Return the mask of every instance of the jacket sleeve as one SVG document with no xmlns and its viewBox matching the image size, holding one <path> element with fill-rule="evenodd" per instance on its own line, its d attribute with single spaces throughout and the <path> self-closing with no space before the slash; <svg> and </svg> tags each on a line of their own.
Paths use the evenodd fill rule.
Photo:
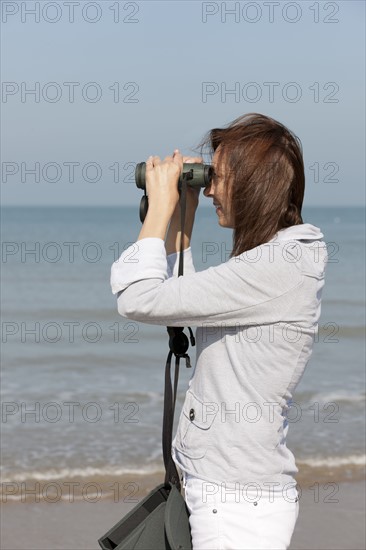
<svg viewBox="0 0 366 550">
<path fill-rule="evenodd" d="M 179 252 L 173 253 L 167 256 L 168 272 L 168 278 L 173 277 L 178 277 L 179 263 Z M 184 252 L 183 257 L 183 274 L 185 275 L 191 273 L 195 273 L 195 269 L 192 256 L 191 246 L 183 251 Z"/>
<path fill-rule="evenodd" d="M 138 241 L 124 251 L 118 261 L 113 263 L 111 271 L 111 280 L 112 292 L 118 295 L 118 312 L 123 316 L 130 319 L 151 324 L 171 326 L 197 326 L 219 322 L 232 326 L 238 323 L 245 324 L 268 323 L 279 322 L 299 297 L 297 290 L 301 287 L 302 280 L 301 272 L 295 262 L 289 262 L 279 252 L 274 262 L 268 251 L 254 262 L 252 250 L 250 259 L 245 253 L 222 264 L 199 272 L 192 271 L 181 277 L 174 277 L 172 272 L 177 271 L 178 258 L 167 260 L 164 241 L 158 238 L 146 238 Z M 264 249 L 263 245 L 257 249 Z"/>
</svg>

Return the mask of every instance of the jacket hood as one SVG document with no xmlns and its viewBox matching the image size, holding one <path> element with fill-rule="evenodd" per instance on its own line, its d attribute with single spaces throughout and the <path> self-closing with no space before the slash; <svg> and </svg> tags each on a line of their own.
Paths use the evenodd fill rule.
<svg viewBox="0 0 366 550">
<path fill-rule="evenodd" d="M 321 240 L 324 236 L 319 228 L 309 223 L 305 223 L 288 227 L 280 230 L 276 234 L 269 242 L 276 241 L 299 240 L 303 240 L 312 241 Z"/>
</svg>

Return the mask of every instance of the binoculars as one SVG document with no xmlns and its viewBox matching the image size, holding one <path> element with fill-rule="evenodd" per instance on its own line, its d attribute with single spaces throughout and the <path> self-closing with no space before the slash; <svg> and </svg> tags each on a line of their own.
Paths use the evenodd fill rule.
<svg viewBox="0 0 366 550">
<path fill-rule="evenodd" d="M 211 181 L 213 173 L 213 168 L 211 165 L 199 163 L 183 163 L 183 170 L 178 181 L 178 190 L 181 190 L 183 180 L 187 181 L 187 185 L 190 187 L 195 188 L 207 187 Z M 148 208 L 148 198 L 146 195 L 146 162 L 141 162 L 136 165 L 135 174 L 135 183 L 138 188 L 144 190 L 145 193 L 140 202 L 140 219 L 142 223 L 145 219 Z"/>
<path fill-rule="evenodd" d="M 188 186 L 195 188 L 205 187 L 210 184 L 213 170 L 211 165 L 199 163 L 183 163 L 183 171 L 178 182 L 178 188 L 180 191 L 183 179 L 186 179 Z M 146 162 L 141 162 L 136 165 L 135 174 L 135 178 L 136 186 L 142 190 L 146 189 Z"/>
</svg>

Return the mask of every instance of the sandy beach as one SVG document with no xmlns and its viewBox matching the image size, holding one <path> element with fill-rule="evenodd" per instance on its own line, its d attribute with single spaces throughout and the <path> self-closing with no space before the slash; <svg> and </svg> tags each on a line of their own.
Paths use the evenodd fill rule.
<svg viewBox="0 0 366 550">
<path fill-rule="evenodd" d="M 73 550 L 78 549 L 99 550 L 97 540 L 136 504 L 126 502 L 126 498 L 119 502 L 108 499 L 94 502 L 80 501 L 69 502 L 61 501 L 52 503 L 43 501 L 37 502 L 19 502 L 9 501 L 2 504 L 1 529 L 1 550 Z M 313 488 L 301 486 L 300 513 L 290 548 L 292 550 L 353 550 L 364 549 L 366 545 L 364 517 L 365 513 L 365 482 L 351 482 L 330 485 L 315 483 Z"/>
</svg>

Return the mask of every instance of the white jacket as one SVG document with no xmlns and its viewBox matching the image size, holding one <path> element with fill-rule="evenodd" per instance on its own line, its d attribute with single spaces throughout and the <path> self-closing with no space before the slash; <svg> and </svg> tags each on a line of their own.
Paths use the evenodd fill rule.
<svg viewBox="0 0 366 550">
<path fill-rule="evenodd" d="M 172 449 L 174 460 L 183 471 L 210 482 L 244 486 L 249 483 L 283 485 L 294 480 L 293 476 L 298 472 L 293 453 L 285 446 L 289 423 L 285 415 L 291 404 L 293 393 L 303 373 L 311 354 L 314 338 L 317 333 L 327 254 L 321 231 L 310 223 L 284 228 L 270 241 L 215 267 L 195 273 L 190 247 L 184 251 L 184 276 L 177 278 L 179 253 L 166 256 L 164 241 L 158 238 L 145 238 L 131 245 L 112 266 L 111 277 L 112 293 L 118 293 L 118 311 L 123 316 L 136 321 L 167 326 L 196 326 L 196 364 L 190 380 Z"/>
</svg>

